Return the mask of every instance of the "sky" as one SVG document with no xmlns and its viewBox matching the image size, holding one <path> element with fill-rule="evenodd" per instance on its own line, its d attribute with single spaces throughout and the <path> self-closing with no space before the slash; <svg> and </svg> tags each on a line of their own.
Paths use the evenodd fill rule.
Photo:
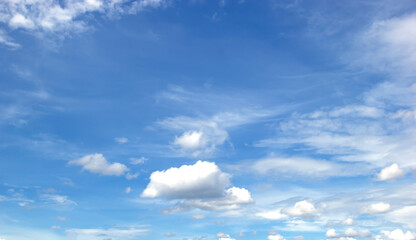
<svg viewBox="0 0 416 240">
<path fill-rule="evenodd" d="M 353 0 L 347 1 L 307 0 L 0 0 L 0 240 L 303 240 L 415 240 L 416 234 L 416 2 L 412 0 Z"/>
</svg>

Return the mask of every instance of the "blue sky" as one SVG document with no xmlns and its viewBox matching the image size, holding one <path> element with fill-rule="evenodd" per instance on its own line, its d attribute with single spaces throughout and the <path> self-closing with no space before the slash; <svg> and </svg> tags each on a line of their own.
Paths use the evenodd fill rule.
<svg viewBox="0 0 416 240">
<path fill-rule="evenodd" d="M 119 240 L 142 239 L 203 240 L 303 240 L 325 239 L 332 240 L 415 240 L 416 233 L 416 3 L 410 0 L 393 1 L 211 0 L 3 0 L 0 6 L 0 240 Z"/>
</svg>

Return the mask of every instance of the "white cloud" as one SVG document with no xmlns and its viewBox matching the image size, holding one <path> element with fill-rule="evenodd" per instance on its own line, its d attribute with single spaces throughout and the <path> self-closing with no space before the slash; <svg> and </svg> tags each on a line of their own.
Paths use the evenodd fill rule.
<svg viewBox="0 0 416 240">
<path fill-rule="evenodd" d="M 139 175 L 139 173 L 133 173 L 135 174 L 127 173 L 125 177 L 126 177 L 127 180 L 131 180 L 137 178 Z"/>
<path fill-rule="evenodd" d="M 348 218 L 344 220 L 340 223 L 343 225 L 348 226 L 354 225 L 354 220 L 352 218 Z"/>
<path fill-rule="evenodd" d="M 294 203 L 294 206 L 290 207 L 261 211 L 257 213 L 256 212 L 256 216 L 266 219 L 273 220 L 284 220 L 290 218 L 291 218 L 313 219 L 318 217 L 318 212 L 314 205 L 311 203 L 305 200 Z"/>
<path fill-rule="evenodd" d="M 351 228 L 347 228 L 343 233 L 338 233 L 334 230 L 336 229 L 329 229 L 326 233 L 326 237 L 331 239 L 334 240 L 355 240 L 355 238 L 370 238 L 372 235 L 372 233 L 368 230 L 367 229 L 363 230 L 356 230 Z"/>
<path fill-rule="evenodd" d="M 396 179 L 404 176 L 405 172 L 401 169 L 400 168 L 398 164 L 395 163 L 381 170 L 381 172 L 377 174 L 377 178 L 379 181 L 383 181 L 394 180 Z"/>
<path fill-rule="evenodd" d="M 286 215 L 281 213 L 281 209 L 277 209 L 273 210 L 261 211 L 255 215 L 265 219 L 272 220 L 279 220 L 286 219 L 289 217 Z"/>
<path fill-rule="evenodd" d="M 248 169 L 252 169 L 261 174 L 274 175 L 280 177 L 291 177 L 314 178 L 325 178 L 335 176 L 351 176 L 360 175 L 364 174 L 365 168 L 359 168 L 353 164 L 344 163 L 344 164 L 323 160 L 309 158 L 299 157 L 289 157 L 285 158 L 279 157 L 269 157 L 257 161 Z M 346 171 L 344 170 L 349 168 L 360 169 L 362 170 Z"/>
<path fill-rule="evenodd" d="M 221 145 L 229 138 L 228 134 L 217 122 L 212 120 L 208 120 L 194 119 L 186 117 L 178 117 L 174 118 L 169 118 L 159 122 L 157 124 L 165 128 L 173 129 L 183 131 L 181 136 L 177 137 L 177 135 L 172 143 L 173 146 L 179 147 L 178 151 L 179 150 L 185 154 L 189 154 L 196 157 L 202 154 L 208 155 L 213 153 L 217 146 Z"/>
<path fill-rule="evenodd" d="M 149 159 L 145 157 L 140 157 L 142 158 L 130 158 L 129 161 L 130 159 L 130 164 L 135 165 L 142 164 Z"/>
<path fill-rule="evenodd" d="M 117 143 L 122 144 L 127 143 L 129 141 L 128 138 L 122 137 L 116 137 L 115 140 Z"/>
<path fill-rule="evenodd" d="M 148 230 L 139 228 L 129 228 L 125 229 L 117 228 L 110 228 L 108 229 L 70 229 L 66 230 L 68 237 L 72 239 L 83 240 L 97 240 L 108 239 L 117 240 L 132 239 L 136 239 L 144 235 Z"/>
<path fill-rule="evenodd" d="M 82 169 L 85 170 L 95 173 L 101 174 L 104 175 L 108 175 L 119 176 L 124 174 L 130 170 L 123 164 L 117 162 L 113 163 L 109 163 L 104 157 L 102 154 L 94 153 L 96 154 L 93 154 L 87 155 L 79 159 L 75 160 L 69 161 L 69 165 L 75 165 L 82 166 Z"/>
<path fill-rule="evenodd" d="M 197 208 L 205 210 L 233 210 L 237 209 L 241 207 L 241 205 L 248 204 L 253 202 L 250 192 L 246 189 L 242 188 L 232 187 L 225 190 L 223 196 L 216 198 L 210 199 L 212 198 L 204 199 L 189 199 L 180 204 L 178 208 L 172 210 L 175 211 L 179 211 L 193 208 Z"/>
<path fill-rule="evenodd" d="M 226 97 L 216 94 L 217 95 L 210 94 L 189 92 L 177 87 L 178 91 L 163 93 L 163 97 L 180 102 L 193 102 L 198 101 L 197 108 L 200 109 L 201 105 L 210 109 L 220 101 L 224 101 L 229 103 L 224 104 L 228 110 L 225 110 L 211 116 L 200 116 L 194 117 L 180 116 L 167 118 L 155 123 L 158 127 L 168 129 L 177 132 L 175 138 L 171 143 L 172 147 L 180 152 L 187 155 L 196 156 L 204 155 L 204 157 L 213 155 L 219 146 L 223 145 L 228 140 L 230 140 L 228 130 L 242 125 L 255 123 L 263 120 L 271 116 L 277 115 L 283 112 L 283 108 L 271 110 L 267 110 L 252 108 L 241 108 L 242 102 L 241 98 L 236 97 L 232 99 L 230 96 Z M 232 107 L 235 105 L 239 107 Z"/>
<path fill-rule="evenodd" d="M 385 213 L 389 211 L 390 209 L 390 204 L 382 202 L 378 202 L 380 203 L 375 203 L 370 205 L 367 207 L 363 209 L 363 213 L 369 214 L 371 215 Z"/>
<path fill-rule="evenodd" d="M 26 18 L 26 17 L 19 13 L 17 13 L 10 19 L 9 24 L 12 28 L 20 28 L 18 27 L 30 29 L 34 28 L 35 25 L 32 20 Z"/>
<path fill-rule="evenodd" d="M 329 229 L 326 233 L 326 237 L 330 238 L 334 238 L 339 236 L 340 235 L 336 233 L 335 229 Z"/>
<path fill-rule="evenodd" d="M 305 200 L 298 202 L 292 207 L 287 208 L 283 209 L 282 210 L 283 213 L 291 217 L 297 217 L 307 219 L 311 219 L 316 218 L 318 214 L 316 209 L 314 205 L 311 203 Z"/>
<path fill-rule="evenodd" d="M 359 40 L 360 44 L 357 48 L 360 52 L 355 60 L 357 65 L 361 64 L 368 71 L 368 67 L 370 67 L 376 71 L 381 72 L 387 71 L 402 75 L 414 74 L 415 70 L 414 67 L 416 63 L 416 31 L 414 27 L 416 24 L 416 14 L 411 14 L 380 21 L 374 22 L 372 26 L 363 34 Z"/>
<path fill-rule="evenodd" d="M 222 232 L 220 232 L 216 234 L 216 237 L 220 239 L 218 240 L 236 240 L 236 239 L 229 237 L 231 236 Z"/>
<path fill-rule="evenodd" d="M 0 30 L 0 44 L 2 44 L 7 47 L 11 49 L 16 49 L 20 47 L 20 44 L 16 43 L 8 36 L 7 35 L 1 28 Z"/>
<path fill-rule="evenodd" d="M 116 14 L 128 13 L 133 14 L 147 7 L 158 7 L 165 4 L 165 0 L 142 0 L 134 1 L 131 5 L 128 1 L 122 0 L 111 0 L 107 1 L 101 0 L 70 0 L 63 3 L 57 0 L 38 1 L 15 0 L 17 1 L 0 1 L 0 22 L 6 24 L 12 29 L 17 29 L 19 28 L 34 32 L 51 33 L 61 33 L 60 36 L 73 32 L 85 31 L 88 27 L 85 16 L 90 13 L 96 13 L 110 16 Z M 7 44 L 7 42 L 2 42 Z"/>
<path fill-rule="evenodd" d="M 131 187 L 127 187 L 125 190 L 125 194 L 126 192 L 127 194 L 131 192 L 132 191 Z"/>
<path fill-rule="evenodd" d="M 268 234 L 267 240 L 286 240 L 284 237 L 277 233 L 269 235 Z"/>
<path fill-rule="evenodd" d="M 54 194 L 44 194 L 40 196 L 43 200 L 53 204 L 64 205 L 77 205 L 77 203 L 71 200 L 66 196 Z"/>
<path fill-rule="evenodd" d="M 150 177 L 150 182 L 140 196 L 148 198 L 161 197 L 166 197 L 172 199 L 185 199 L 178 205 L 164 212 L 171 213 L 181 211 L 193 208 L 198 208 L 206 210 L 226 210 L 237 209 L 243 204 L 247 204 L 253 202 L 250 192 L 243 188 L 233 187 L 226 189 L 230 184 L 230 175 L 221 171 L 215 163 L 202 161 L 198 161 L 193 165 L 184 165 L 178 168 L 171 168 L 164 171 L 157 171 L 152 173 Z"/>
<path fill-rule="evenodd" d="M 195 149 L 201 147 L 203 147 L 205 144 L 202 140 L 201 138 L 203 134 L 202 132 L 196 131 L 191 131 L 183 133 L 180 137 L 175 137 L 175 141 L 172 143 L 175 145 L 179 145 L 181 148 L 186 149 Z"/>
<path fill-rule="evenodd" d="M 401 208 L 391 212 L 387 214 L 386 218 L 393 222 L 401 223 L 404 225 L 409 227 L 413 229 L 416 229 L 416 205 L 411 205 L 409 206 L 405 206 Z"/>
<path fill-rule="evenodd" d="M 193 215 L 192 218 L 198 220 L 204 219 L 207 217 L 203 214 L 196 214 L 198 215 Z"/>
<path fill-rule="evenodd" d="M 142 194 L 142 197 L 148 197 L 152 198 L 162 196 L 170 198 L 204 198 L 221 197 L 224 193 L 225 188 L 230 185 L 230 175 L 221 171 L 215 163 L 202 161 L 198 161 L 193 165 L 184 165 L 178 168 L 171 168 L 167 170 L 153 172 L 150 177 L 150 182 Z"/>
<path fill-rule="evenodd" d="M 376 240 L 412 240 L 416 239 L 415 234 L 409 231 L 408 230 L 405 234 L 401 229 L 396 229 L 396 230 L 389 232 L 391 231 L 381 231 L 381 234 L 383 235 L 378 235 L 376 236 Z"/>
</svg>

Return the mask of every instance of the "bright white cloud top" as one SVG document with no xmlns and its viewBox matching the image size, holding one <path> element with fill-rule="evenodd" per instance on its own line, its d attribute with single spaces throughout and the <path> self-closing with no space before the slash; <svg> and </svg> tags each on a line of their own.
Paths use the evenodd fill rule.
<svg viewBox="0 0 416 240">
<path fill-rule="evenodd" d="M 125 174 L 125 173 L 130 170 L 123 164 L 117 162 L 113 163 L 109 163 L 103 155 L 98 153 L 94 153 L 96 154 L 90 154 L 78 159 L 69 161 L 68 165 L 75 165 L 82 166 L 82 169 L 85 170 L 89 171 L 93 173 L 96 173 L 104 175 L 108 175 L 119 176 Z"/>
</svg>

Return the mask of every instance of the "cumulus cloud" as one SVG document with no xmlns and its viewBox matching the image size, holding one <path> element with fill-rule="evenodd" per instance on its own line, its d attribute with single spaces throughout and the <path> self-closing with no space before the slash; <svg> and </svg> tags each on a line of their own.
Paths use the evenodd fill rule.
<svg viewBox="0 0 416 240">
<path fill-rule="evenodd" d="M 229 234 L 226 234 L 222 232 L 220 232 L 216 234 L 216 237 L 220 239 L 218 240 L 235 240 L 237 239 L 231 238 Z"/>
<path fill-rule="evenodd" d="M 156 126 L 176 132 L 176 135 L 171 142 L 171 148 L 184 154 L 196 157 L 202 155 L 205 157 L 213 155 L 220 146 L 230 139 L 228 130 L 242 125 L 255 123 L 263 120 L 268 117 L 281 113 L 283 109 L 268 110 L 252 108 L 241 108 L 244 101 L 237 97 L 224 96 L 216 94 L 198 93 L 186 91 L 179 87 L 175 87 L 176 90 L 163 93 L 162 96 L 171 100 L 182 102 L 187 102 L 197 103 L 198 110 L 203 106 L 210 108 L 220 102 L 227 102 L 226 107 L 231 109 L 225 110 L 211 116 L 200 116 L 192 117 L 184 116 L 170 117 L 156 122 Z"/>
<path fill-rule="evenodd" d="M 388 212 L 390 209 L 390 204 L 382 202 L 378 202 L 380 203 L 375 203 L 368 206 L 363 209 L 363 213 L 369 214 L 372 215 L 384 213 Z"/>
<path fill-rule="evenodd" d="M 221 171 L 215 163 L 203 161 L 198 161 L 193 165 L 184 165 L 178 168 L 173 167 L 167 170 L 153 172 L 150 177 L 150 182 L 147 187 L 143 192 L 141 196 L 144 197 L 155 197 L 164 196 L 170 198 L 209 198 L 222 196 L 226 187 L 230 185 L 230 175 Z"/>
<path fill-rule="evenodd" d="M 198 131 L 190 131 L 184 133 L 179 137 L 175 137 L 175 141 L 172 143 L 175 145 L 179 145 L 181 148 L 186 149 L 195 149 L 201 147 L 202 147 L 206 144 L 201 140 L 203 133 Z"/>
<path fill-rule="evenodd" d="M 412 240 L 416 239 L 415 234 L 409 231 L 406 232 L 406 233 L 402 231 L 404 230 L 399 229 L 396 229 L 396 230 L 389 232 L 391 231 L 381 231 L 381 235 L 377 235 L 376 238 L 376 240 Z"/>
<path fill-rule="evenodd" d="M 291 217 L 297 217 L 307 219 L 312 219 L 317 217 L 317 211 L 314 205 L 311 203 L 305 200 L 298 202 L 292 207 L 282 209 L 282 212 L 287 215 Z"/>
<path fill-rule="evenodd" d="M 250 192 L 243 188 L 233 187 L 226 189 L 230 184 L 230 175 L 221 171 L 215 163 L 203 161 L 198 161 L 193 165 L 184 165 L 178 168 L 174 167 L 166 170 L 153 172 L 150 177 L 150 182 L 144 191 L 142 192 L 141 197 L 149 198 L 164 197 L 171 199 L 185 199 L 179 205 L 171 209 L 170 212 L 180 211 L 191 208 L 198 208 L 208 210 L 237 209 L 240 205 L 253 202 Z"/>
<path fill-rule="evenodd" d="M 172 144 L 175 148 L 176 147 L 185 154 L 189 154 L 193 156 L 198 156 L 202 154 L 211 154 L 217 147 L 225 142 L 229 138 L 228 133 L 225 129 L 220 126 L 216 121 L 208 119 L 207 120 L 197 119 L 190 118 L 181 116 L 182 117 L 170 118 L 166 119 L 157 123 L 160 126 L 167 128 L 183 131 L 180 137 L 176 136 Z"/>
<path fill-rule="evenodd" d="M 348 218 L 344 220 L 340 223 L 343 225 L 348 226 L 354 225 L 354 220 L 352 218 Z"/>
<path fill-rule="evenodd" d="M 109 163 L 102 154 L 96 153 L 95 154 L 91 154 L 75 160 L 69 161 L 69 165 L 75 165 L 82 166 L 82 169 L 85 170 L 95 173 L 112 176 L 120 176 L 124 174 L 130 170 L 123 164 L 117 162 L 113 163 Z"/>
<path fill-rule="evenodd" d="M 286 240 L 283 236 L 277 233 L 272 234 L 268 235 L 267 240 Z"/>
<path fill-rule="evenodd" d="M 97 240 L 108 239 L 117 240 L 132 239 L 136 239 L 144 235 L 148 230 L 139 228 L 129 228 L 125 229 L 119 228 L 111 228 L 107 229 L 69 229 L 65 231 L 71 239 L 84 240 Z"/>
<path fill-rule="evenodd" d="M 381 170 L 381 172 L 377 174 L 377 178 L 379 181 L 383 181 L 394 180 L 404 176 L 405 172 L 401 169 L 400 168 L 398 164 L 395 163 Z"/>
<path fill-rule="evenodd" d="M 272 220 L 282 220 L 290 218 L 313 219 L 318 217 L 318 212 L 314 205 L 311 203 L 305 200 L 294 203 L 294 206 L 284 208 L 280 209 L 276 209 L 263 211 L 257 213 L 256 216 L 267 219 Z"/>
<path fill-rule="evenodd" d="M 367 229 L 363 230 L 356 230 L 352 228 L 348 228 L 342 233 L 337 233 L 335 229 L 329 229 L 326 233 L 326 237 L 335 240 L 343 240 L 359 238 L 368 238 L 372 236 L 372 233 L 368 230 Z"/>
<path fill-rule="evenodd" d="M 173 211 L 184 210 L 193 208 L 197 208 L 205 210 L 233 210 L 237 209 L 241 207 L 241 205 L 248 204 L 253 202 L 253 200 L 250 193 L 247 189 L 235 187 L 230 188 L 225 190 L 223 196 L 218 198 L 210 199 L 189 199 L 181 203 L 176 209 L 172 209 Z"/>
</svg>

